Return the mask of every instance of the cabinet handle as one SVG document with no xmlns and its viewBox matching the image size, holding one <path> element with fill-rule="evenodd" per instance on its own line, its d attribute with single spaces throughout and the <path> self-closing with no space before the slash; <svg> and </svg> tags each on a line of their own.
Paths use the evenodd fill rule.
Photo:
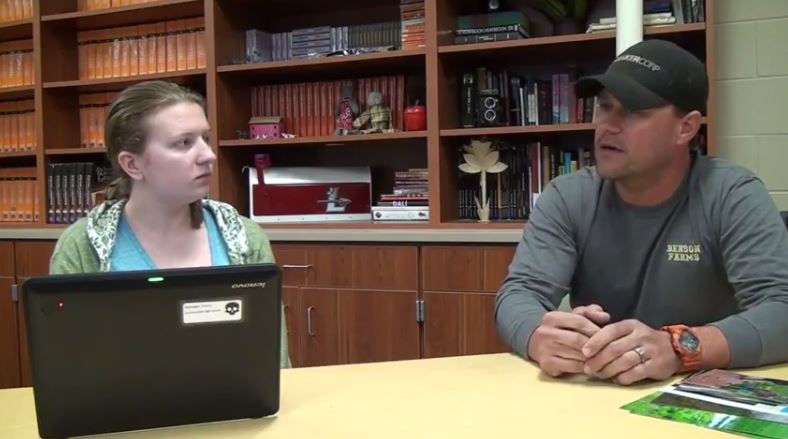
<svg viewBox="0 0 788 439">
<path fill-rule="evenodd" d="M 296 264 L 283 264 L 281 267 L 284 269 L 308 269 L 313 267 L 313 264 L 306 264 L 302 265 Z"/>
<path fill-rule="evenodd" d="M 308 336 L 315 336 L 315 334 L 312 329 L 312 313 L 314 309 L 314 306 L 309 306 L 307 309 L 307 330 Z"/>
</svg>

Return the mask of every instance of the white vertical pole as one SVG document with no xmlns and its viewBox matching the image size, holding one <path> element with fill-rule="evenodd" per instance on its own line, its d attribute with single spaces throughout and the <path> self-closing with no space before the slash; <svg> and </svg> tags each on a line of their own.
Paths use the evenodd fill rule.
<svg viewBox="0 0 788 439">
<path fill-rule="evenodd" d="M 616 0 L 616 56 L 631 46 L 643 40 L 643 25 L 642 21 L 643 13 L 643 0 Z"/>
</svg>

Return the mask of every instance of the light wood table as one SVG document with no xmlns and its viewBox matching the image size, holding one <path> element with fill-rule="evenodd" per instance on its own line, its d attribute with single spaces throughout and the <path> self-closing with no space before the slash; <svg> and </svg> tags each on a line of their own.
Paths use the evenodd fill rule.
<svg viewBox="0 0 788 439">
<path fill-rule="evenodd" d="M 668 383 L 654 383 L 626 388 L 578 377 L 570 379 L 553 379 L 543 374 L 533 365 L 511 354 L 490 355 L 284 370 L 282 374 L 281 410 L 278 414 L 270 418 L 185 426 L 112 435 L 117 438 L 316 438 L 572 438 L 730 438 L 734 436 L 694 426 L 631 414 L 619 407 L 659 389 Z M 22 388 L 0 391 L 0 439 L 38 438 L 32 389 Z M 788 380 L 788 365 L 746 372 Z"/>
</svg>

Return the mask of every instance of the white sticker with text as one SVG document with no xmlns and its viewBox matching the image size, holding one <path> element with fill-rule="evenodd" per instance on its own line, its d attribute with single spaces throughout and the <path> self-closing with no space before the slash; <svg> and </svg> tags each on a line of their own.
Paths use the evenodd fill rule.
<svg viewBox="0 0 788 439">
<path fill-rule="evenodd" d="M 190 324 L 207 323 L 224 322 L 237 322 L 242 321 L 243 313 L 243 300 L 237 297 L 237 299 L 194 302 L 187 302 L 182 304 L 182 323 L 187 325 Z"/>
</svg>

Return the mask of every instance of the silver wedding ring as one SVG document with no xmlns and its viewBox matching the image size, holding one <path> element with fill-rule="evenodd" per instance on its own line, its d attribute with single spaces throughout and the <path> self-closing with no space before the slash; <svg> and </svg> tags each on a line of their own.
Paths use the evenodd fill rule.
<svg viewBox="0 0 788 439">
<path fill-rule="evenodd" d="M 645 354 L 642 346 L 639 346 L 633 349 L 633 350 L 639 357 L 639 362 L 642 364 L 645 360 L 644 354 L 645 356 Z"/>
</svg>

